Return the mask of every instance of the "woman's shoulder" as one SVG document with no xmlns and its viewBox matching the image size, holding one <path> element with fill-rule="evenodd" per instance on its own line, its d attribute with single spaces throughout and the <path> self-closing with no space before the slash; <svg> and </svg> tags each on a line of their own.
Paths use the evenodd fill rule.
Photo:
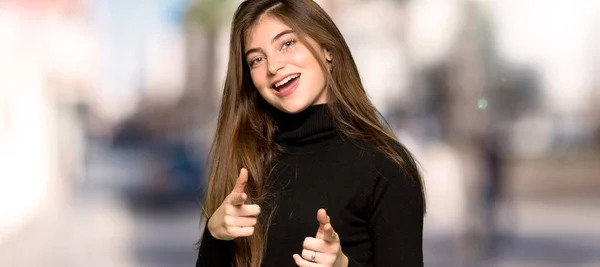
<svg viewBox="0 0 600 267">
<path fill-rule="evenodd" d="M 363 166 L 367 166 L 371 171 L 382 178 L 397 177 L 413 179 L 414 178 L 419 179 L 418 167 L 410 151 L 404 147 L 401 143 L 396 140 L 388 139 L 384 143 L 373 140 L 354 140 L 346 142 L 346 146 L 352 146 L 354 150 L 356 150 L 360 156 L 359 162 L 362 162 Z M 387 145 L 388 150 L 386 150 L 384 144 Z"/>
<path fill-rule="evenodd" d="M 387 140 L 387 144 L 392 151 L 386 151 L 381 149 L 381 144 L 372 140 L 363 140 L 345 143 L 348 146 L 352 146 L 354 150 L 358 152 L 353 154 L 360 154 L 360 158 L 354 159 L 352 169 L 359 169 L 366 172 L 360 172 L 361 179 L 365 192 L 369 192 L 368 195 L 374 197 L 388 192 L 390 194 L 397 194 L 422 199 L 423 197 L 423 185 L 421 177 L 414 159 L 411 154 L 400 142 L 393 140 Z M 391 156 L 388 152 L 393 152 Z"/>
<path fill-rule="evenodd" d="M 384 142 L 370 139 L 366 140 L 359 140 L 355 139 L 345 138 L 344 146 L 351 147 L 350 149 L 358 152 L 366 158 L 371 160 L 377 162 L 384 164 L 390 164 L 394 165 L 394 160 L 390 156 L 390 152 L 394 155 L 396 155 L 402 159 L 407 159 L 412 158 L 411 154 L 399 141 L 391 139 L 386 139 Z M 386 151 L 382 149 L 385 145 L 391 150 L 386 152 Z"/>
</svg>

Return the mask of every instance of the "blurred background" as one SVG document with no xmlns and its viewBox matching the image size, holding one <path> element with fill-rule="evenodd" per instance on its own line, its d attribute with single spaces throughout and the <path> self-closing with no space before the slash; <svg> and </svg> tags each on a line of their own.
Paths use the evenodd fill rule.
<svg viewBox="0 0 600 267">
<path fill-rule="evenodd" d="M 167 267 L 193 266 L 201 227 L 199 202 L 205 183 L 207 154 L 213 133 L 226 68 L 229 27 L 238 0 L 0 0 L 0 267 L 56 266 Z M 320 0 L 320 4 L 329 12 L 344 34 L 356 60 L 368 93 L 404 144 L 413 152 L 421 165 L 427 189 L 428 207 L 425 229 L 425 263 L 429 267 L 476 266 L 600 266 L 600 10 L 600 0 Z"/>
</svg>

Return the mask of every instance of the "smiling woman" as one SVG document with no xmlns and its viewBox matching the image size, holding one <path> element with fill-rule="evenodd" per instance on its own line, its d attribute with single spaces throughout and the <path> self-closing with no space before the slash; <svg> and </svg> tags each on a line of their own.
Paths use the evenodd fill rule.
<svg viewBox="0 0 600 267">
<path fill-rule="evenodd" d="M 200 245 L 196 266 L 336 266 L 423 266 L 422 241 L 424 202 L 421 176 L 410 153 L 394 136 L 368 98 L 349 49 L 342 35 L 328 15 L 313 0 L 247 0 L 240 5 L 234 16 L 231 35 L 229 63 L 215 138 L 211 153 L 211 169 L 203 213 L 208 220 Z"/>
</svg>

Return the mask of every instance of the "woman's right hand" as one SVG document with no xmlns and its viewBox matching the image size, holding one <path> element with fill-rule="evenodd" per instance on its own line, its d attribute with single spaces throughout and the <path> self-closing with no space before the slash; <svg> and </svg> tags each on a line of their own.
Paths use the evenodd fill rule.
<svg viewBox="0 0 600 267">
<path fill-rule="evenodd" d="M 210 218 L 208 222 L 208 229 L 212 236 L 220 240 L 232 240 L 238 237 L 242 237 L 251 236 L 254 232 L 254 228 L 257 222 L 257 218 L 260 213 L 260 206 L 253 204 L 244 204 L 247 199 L 247 195 L 244 191 L 248 180 L 248 173 L 246 169 L 242 168 L 233 190 L 225 199 L 221 205 Z"/>
</svg>

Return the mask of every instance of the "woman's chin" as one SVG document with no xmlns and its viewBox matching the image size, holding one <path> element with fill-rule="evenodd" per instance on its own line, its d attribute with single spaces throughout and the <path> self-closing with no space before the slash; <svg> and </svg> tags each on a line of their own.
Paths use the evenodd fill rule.
<svg viewBox="0 0 600 267">
<path fill-rule="evenodd" d="M 280 111 L 291 114 L 295 114 L 299 113 L 303 111 L 309 106 L 310 106 L 310 103 L 306 102 L 296 101 L 284 101 L 279 103 L 278 103 L 277 107 Z"/>
</svg>

